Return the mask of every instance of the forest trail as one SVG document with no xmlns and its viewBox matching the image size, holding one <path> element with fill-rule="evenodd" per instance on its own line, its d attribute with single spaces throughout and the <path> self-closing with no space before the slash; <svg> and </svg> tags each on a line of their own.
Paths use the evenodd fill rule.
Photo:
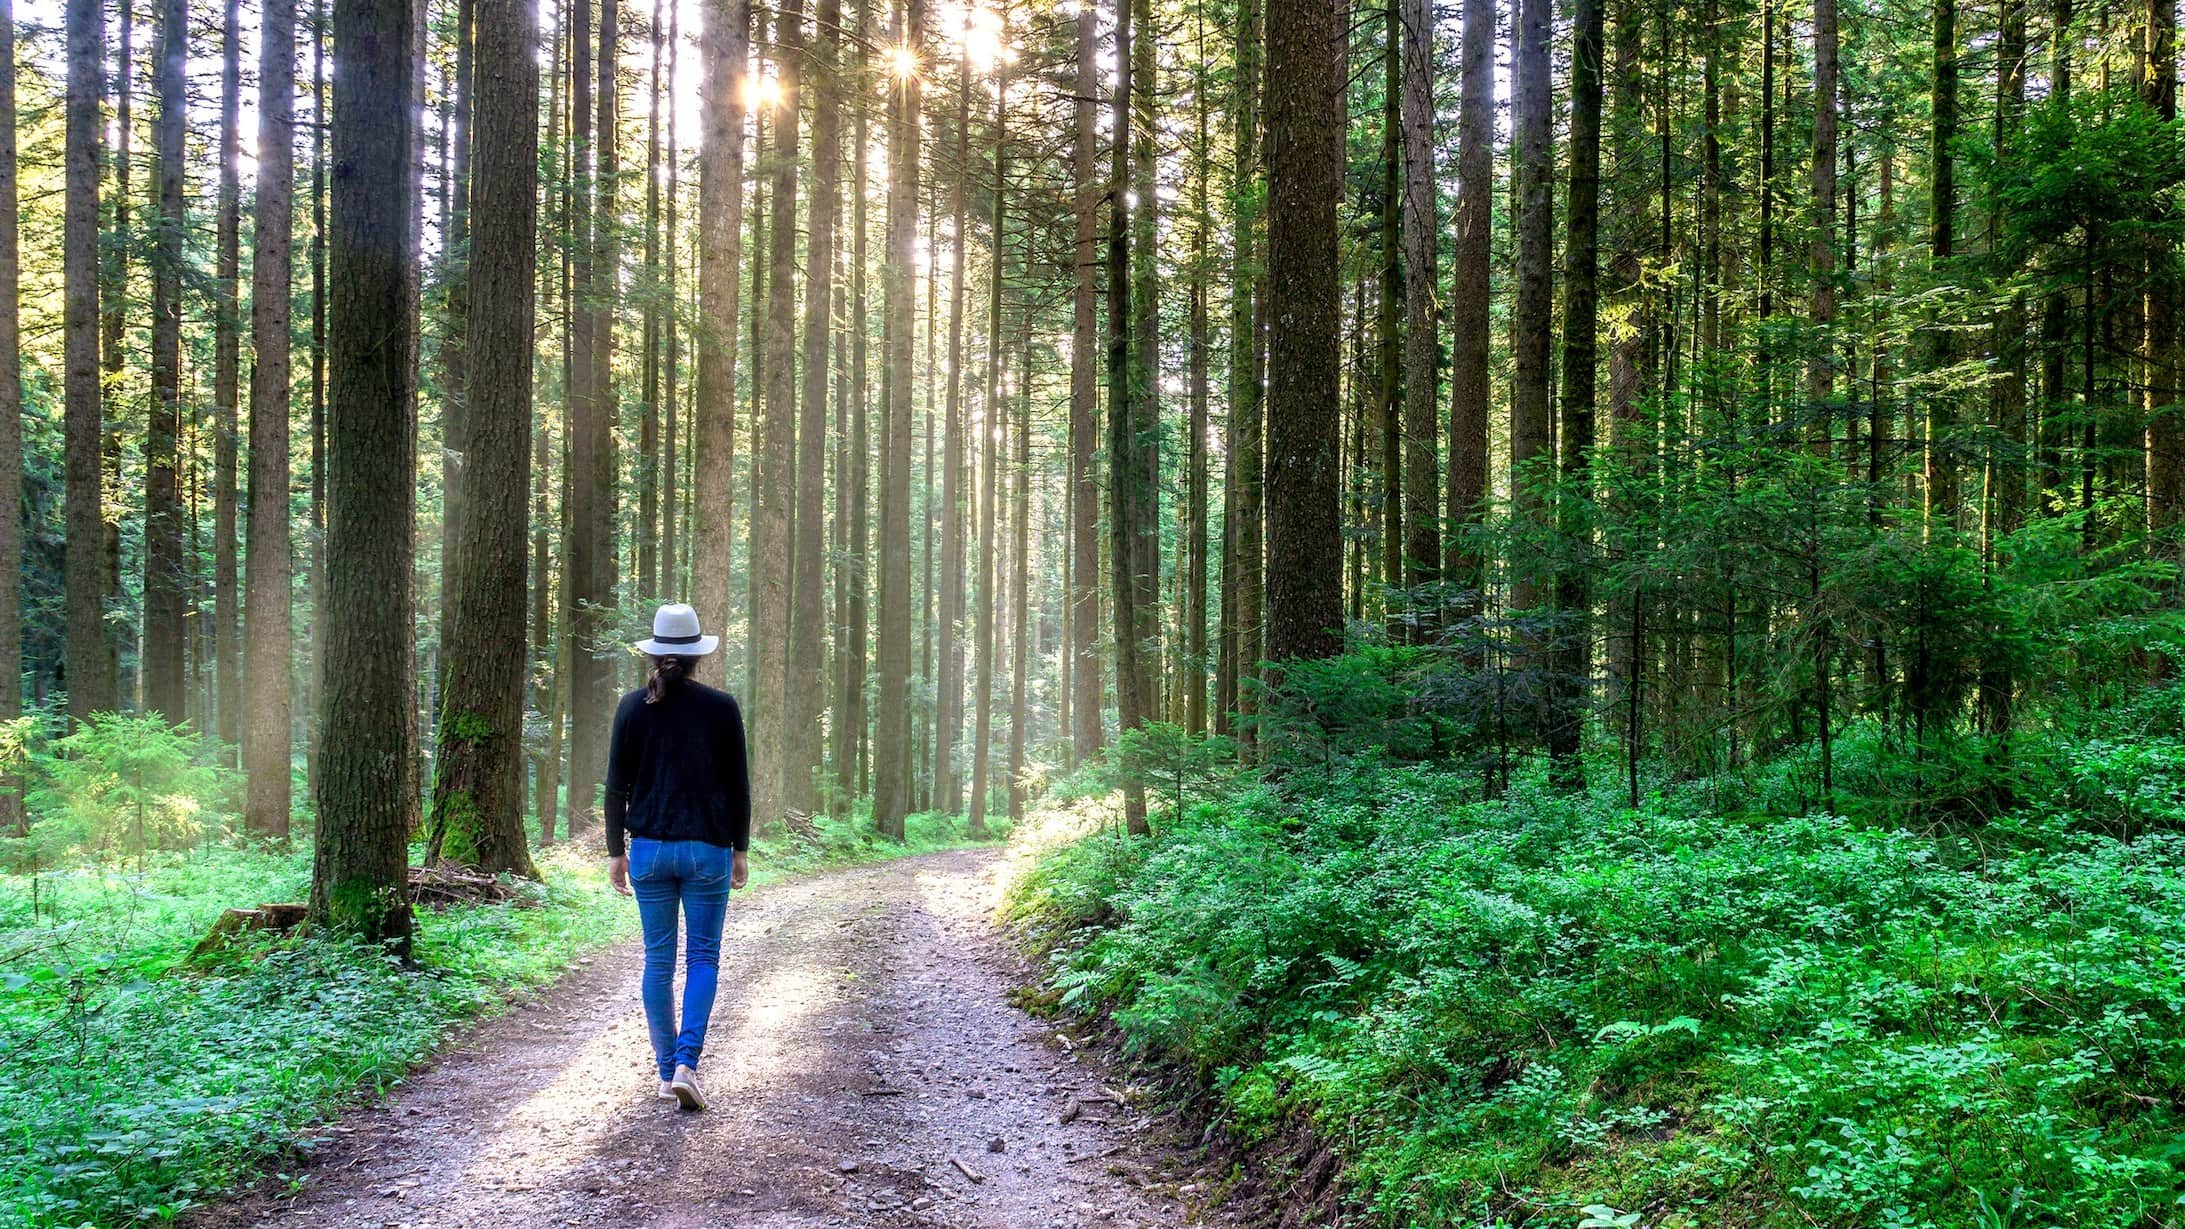
<svg viewBox="0 0 2185 1229">
<path fill-rule="evenodd" d="M 653 1097 L 656 1078 L 637 995 L 640 953 L 635 943 L 605 951 L 550 990 L 478 1029 L 384 1101 L 325 1129 L 300 1193 L 266 1189 L 196 1218 L 202 1229 L 263 1225 L 482 1229 L 486 1226 L 644 1226 L 650 1229 L 850 1229 L 1083 1229 L 1182 1226 L 1196 1186 L 1158 1123 L 1104 1095 L 1117 1085 L 1093 1054 L 1072 1051 L 1005 999 L 1020 965 L 991 922 L 1002 859 L 995 850 L 956 850 L 774 884 L 734 896 L 723 940 L 722 984 L 702 1073 L 713 1108 L 694 1115 Z"/>
</svg>

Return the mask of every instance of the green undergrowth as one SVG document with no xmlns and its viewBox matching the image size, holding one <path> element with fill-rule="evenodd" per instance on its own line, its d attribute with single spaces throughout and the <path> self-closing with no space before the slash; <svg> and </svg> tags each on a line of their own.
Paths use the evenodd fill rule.
<svg viewBox="0 0 2185 1229">
<path fill-rule="evenodd" d="M 1069 1010 L 1109 1013 L 1133 1047 L 1204 1082 L 1228 1127 L 1250 1143 L 1305 1123 L 1343 1155 L 1345 1199 L 1377 1225 L 2096 1226 L 2149 1229 L 2185 1224 L 2185 843 L 2176 827 L 2088 816 L 2083 782 L 1978 823 L 1909 826 L 1723 806 L 1718 784 L 1660 788 L 1635 811 L 1606 796 L 1567 797 L 1521 782 L 1504 801 L 1480 801 L 1476 776 L 1366 760 L 1274 785 L 1243 775 L 1162 816 L 1151 840 L 1091 831 L 1040 856 L 1013 886 L 1009 915 L 1051 960 L 1051 990 Z M 2058 762 L 2121 755 L 2136 795 L 2174 809 L 2185 762 L 2151 765 L 2138 752 L 2079 745 Z"/>
<path fill-rule="evenodd" d="M 316 1124 L 358 1097 L 382 1093 L 442 1044 L 459 1025 L 505 1008 L 512 994 L 552 982 L 586 954 L 636 933 L 636 910 L 608 887 L 596 836 L 539 852 L 543 884 L 527 886 L 517 904 L 464 905 L 421 914 L 413 969 L 377 951 L 327 935 L 280 939 L 252 935 L 218 957 L 191 965 L 186 954 L 226 907 L 305 899 L 312 860 L 308 846 L 286 852 L 218 842 L 121 861 L 0 876 L 0 1226 L 31 1228 L 160 1224 L 281 1162 Z M 754 885 L 809 871 L 961 844 L 960 821 L 914 815 L 904 844 L 877 839 L 863 820 L 819 818 L 806 836 L 771 829 L 754 842 Z"/>
</svg>

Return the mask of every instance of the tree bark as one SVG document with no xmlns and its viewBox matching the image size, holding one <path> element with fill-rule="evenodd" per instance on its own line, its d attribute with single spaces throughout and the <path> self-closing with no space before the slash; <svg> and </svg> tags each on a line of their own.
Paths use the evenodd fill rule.
<svg viewBox="0 0 2185 1229">
<path fill-rule="evenodd" d="M 183 0 L 162 0 L 160 49 L 154 75 L 158 109 L 154 122 L 157 162 L 152 203 L 158 228 L 153 244 L 151 319 L 151 391 L 143 451 L 145 470 L 143 697 L 144 707 L 174 725 L 187 719 L 184 667 L 187 587 L 179 481 L 179 431 L 181 411 L 181 291 L 186 220 L 183 199 L 187 40 L 187 7 Z"/>
<path fill-rule="evenodd" d="M 0 509 L 21 507 L 23 480 L 20 355 L 17 124 L 14 0 L 0 0 Z M 0 584 L 0 722 L 11 722 L 22 716 L 22 629 L 19 584 Z M 19 777 L 12 770 L 0 776 L 0 831 L 28 837 L 28 814 L 24 807 Z M 23 555 L 20 517 L 0 515 L 0 567 L 9 577 L 20 576 Z"/>
<path fill-rule="evenodd" d="M 1131 47 L 1134 0 L 1116 0 L 1116 91 L 1111 103 L 1111 170 L 1108 190 L 1110 214 L 1106 256 L 1108 312 L 1107 361 L 1108 392 L 1109 564 L 1111 575 L 1111 606 L 1116 647 L 1116 688 L 1119 730 L 1127 732 L 1142 725 L 1149 702 L 1143 657 L 1148 650 L 1137 605 L 1150 597 L 1152 585 L 1139 576 L 1139 508 L 1148 493 L 1141 489 L 1140 443 L 1133 403 L 1137 400 L 1132 357 L 1135 338 L 1130 254 L 1135 235 L 1131 222 L 1131 99 L 1135 61 Z M 1143 783 L 1125 776 L 1125 828 L 1133 835 L 1147 833 Z"/>
<path fill-rule="evenodd" d="M 471 256 L 469 190 L 474 124 L 476 0 L 456 0 L 453 90 L 444 116 L 442 137 L 448 148 L 442 196 L 445 243 L 441 260 L 444 298 L 442 327 L 438 359 L 441 367 L 442 479 L 440 586 L 442 597 L 438 614 L 439 670 L 443 687 L 453 633 L 453 596 L 459 584 L 469 449 L 467 401 L 469 338 L 468 263 Z"/>
<path fill-rule="evenodd" d="M 1513 177 L 1516 288 L 1512 307 L 1509 342 L 1513 358 L 1511 385 L 1511 482 L 1513 514 L 1522 524 L 1545 525 L 1545 496 L 1554 476 L 1544 468 L 1552 462 L 1551 350 L 1553 211 L 1553 150 L 1550 75 L 1551 0 L 1519 0 L 1514 70 Z M 1537 568 L 1517 559 L 1511 570 L 1509 611 L 1520 616 L 1538 606 L 1541 576 Z"/>
<path fill-rule="evenodd" d="M 912 787 L 909 688 L 911 659 L 910 512 L 913 394 L 911 383 L 919 174 L 918 157 L 921 84 L 914 70 L 924 45 L 925 0 L 906 0 L 899 19 L 897 47 L 911 59 L 912 72 L 898 72 L 890 83 L 887 248 L 884 281 L 886 387 L 882 437 L 882 501 L 877 651 L 879 724 L 875 734 L 873 813 L 879 832 L 900 842 Z"/>
<path fill-rule="evenodd" d="M 1453 530 L 1445 558 L 1446 580 L 1469 595 L 1460 599 L 1460 615 L 1478 612 L 1485 583 L 1484 560 L 1466 536 L 1482 521 L 1487 490 L 1490 383 L 1490 260 L 1492 244 L 1495 86 L 1493 56 L 1497 33 L 1496 0 L 1465 0 L 1460 51 L 1461 71 L 1457 163 L 1457 196 L 1450 305 L 1451 343 L 1451 421 L 1447 513 Z"/>
<path fill-rule="evenodd" d="M 2146 357 L 2146 470 L 2149 530 L 2159 538 L 2170 539 L 2185 516 L 2185 420 L 2178 405 L 2185 374 L 2181 372 L 2177 317 L 2178 283 L 2173 250 L 2162 238 L 2150 242 L 2143 307 L 2144 348 Z M 2175 0 L 2147 0 L 2144 22 L 2146 77 L 2142 84 L 2142 97 L 2166 123 L 2177 119 L 2176 22 Z M 2174 559 L 2177 553 L 2175 541 L 2165 541 L 2157 548 Z M 2162 206 L 2159 213 L 2166 222 L 2174 211 Z"/>
<path fill-rule="evenodd" d="M 694 479 L 691 590 L 703 627 L 717 633 L 726 627 L 730 610 L 736 339 L 736 322 L 739 318 L 744 118 L 740 92 L 745 74 L 750 15 L 749 0 L 711 0 L 703 28 L 702 132 L 699 159 L 698 313 L 695 331 Z"/>
<path fill-rule="evenodd" d="M 214 552 L 215 556 L 214 651 L 214 731 L 223 748 L 220 754 L 232 767 L 240 734 L 240 648 L 237 582 L 237 448 L 240 352 L 239 275 L 240 183 L 240 0 L 227 0 L 224 9 L 219 181 L 216 231 Z"/>
<path fill-rule="evenodd" d="M 100 377 L 99 190 L 100 104 L 104 89 L 104 21 L 101 0 L 67 0 L 65 19 L 68 60 L 65 112 L 63 280 L 64 519 L 67 529 L 64 561 L 68 650 L 64 676 L 70 717 L 77 722 L 116 706 L 115 670 L 110 635 L 104 618 L 107 560 L 102 501 L 102 393 Z"/>
<path fill-rule="evenodd" d="M 1343 126 L 1328 121 L 1345 113 L 1343 17 L 1333 0 L 1299 0 L 1270 5 L 1267 15 L 1267 78 L 1283 83 L 1267 97 L 1269 390 L 1267 416 L 1267 656 L 1274 661 L 1333 655 L 1344 645 L 1341 593 L 1330 581 L 1342 568 L 1337 431 L 1339 422 L 1337 342 L 1340 332 L 1336 214 L 1343 183 Z"/>
<path fill-rule="evenodd" d="M 505 545 L 522 542 L 527 530 L 527 468 L 532 427 L 531 370 L 536 233 L 538 92 L 535 6 L 526 0 L 474 0 L 478 59 L 484 70 L 476 82 L 477 153 L 469 187 L 476 206 L 469 263 L 468 332 L 475 346 L 466 370 L 466 498 L 445 668 L 429 838 L 431 856 L 490 872 L 534 876 L 525 836 L 523 763 L 526 573 L 524 554 Z"/>
<path fill-rule="evenodd" d="M 1018 412 L 1015 471 L 1012 609 L 1011 721 L 1006 784 L 1009 817 L 1013 826 L 1024 818 L 1026 795 L 1023 781 L 1030 722 L 1027 700 L 1029 648 L 1032 637 L 1029 626 L 1031 417 L 1032 350 L 1031 339 L 1032 306 L 1025 303 L 1020 338 L 1021 371 L 1017 392 Z"/>
<path fill-rule="evenodd" d="M 1588 485 L 1596 419 L 1599 209 L 1605 0 L 1578 0 L 1574 15 L 1563 328 L 1561 463 L 1565 491 L 1558 503 L 1558 527 L 1568 557 L 1557 575 L 1556 605 L 1561 623 L 1555 638 L 1548 733 L 1553 776 L 1565 788 L 1583 787 L 1582 739 L 1591 672 L 1591 541 L 1593 524 Z"/>
<path fill-rule="evenodd" d="M 845 562 L 846 651 L 842 664 L 843 711 L 838 715 L 837 791 L 846 800 L 863 792 L 870 745 L 866 699 L 871 529 L 868 514 L 871 451 L 869 401 L 867 393 L 868 335 L 867 271 L 867 184 L 870 77 L 870 0 L 855 0 L 858 61 L 852 97 L 856 100 L 852 168 L 848 394 L 851 398 Z"/>
<path fill-rule="evenodd" d="M 972 84 L 968 51 L 961 57 L 955 114 L 956 145 L 951 190 L 952 231 L 949 280 L 948 370 L 942 447 L 939 580 L 933 630 L 938 634 L 939 673 L 934 701 L 935 741 L 933 768 L 935 805 L 952 814 L 963 806 L 962 781 L 955 769 L 956 749 L 962 726 L 961 708 L 964 691 L 964 655 L 960 633 L 964 605 L 966 533 L 966 428 L 963 398 L 965 276 L 968 241 L 968 188 L 971 167 L 969 101 Z M 929 345 L 934 324 L 929 311 Z"/>
<path fill-rule="evenodd" d="M 247 549 L 244 612 L 248 667 L 244 672 L 247 702 L 242 759 L 247 784 L 245 828 L 284 842 L 289 834 L 291 803 L 291 753 L 292 553 L 290 529 L 291 267 L 293 220 L 293 124 L 295 72 L 295 0 L 266 0 L 261 10 L 257 155 L 253 233 L 251 332 L 254 361 L 251 379 Z"/>
<path fill-rule="evenodd" d="M 1438 577 L 1441 545 L 1438 473 L 1438 385 L 1440 346 L 1437 261 L 1439 228 L 1434 161 L 1434 52 L 1432 7 L 1428 0 L 1401 0 L 1402 41 L 1401 120 L 1403 135 L 1404 369 L 1403 373 L 1404 497 L 1403 553 L 1408 565 L 1402 583 L 1418 589 Z"/>
<path fill-rule="evenodd" d="M 1069 618 L 1072 656 L 1068 706 L 1073 752 L 1080 763 L 1098 757 L 1103 743 L 1102 696 L 1103 663 L 1099 651 L 1098 441 L 1097 220 L 1100 192 L 1097 176 L 1097 119 L 1099 80 L 1096 7 L 1082 4 L 1076 22 L 1076 68 L 1071 162 L 1074 185 L 1074 273 L 1072 313 L 1069 492 L 1071 502 Z"/>
<path fill-rule="evenodd" d="M 798 442 L 795 530 L 786 742 L 782 769 L 784 802 L 790 808 L 807 814 L 818 810 L 815 776 L 822 762 L 821 720 L 827 689 L 824 630 L 827 565 L 824 509 L 830 332 L 833 320 L 836 212 L 839 208 L 840 118 L 836 74 L 841 18 L 840 0 L 818 0 L 816 38 L 805 58 L 813 101 L 812 151 L 813 173 L 807 216 L 807 283 L 804 315 L 803 400 Z"/>
<path fill-rule="evenodd" d="M 990 232 L 988 350 L 979 438 L 983 446 L 978 514 L 979 570 L 977 579 L 974 766 L 972 774 L 967 831 L 976 840 L 987 836 L 986 810 L 991 777 L 994 660 L 996 655 L 997 565 L 1000 543 L 997 526 L 998 468 L 1002 454 L 1003 408 L 1000 374 L 1004 358 L 1002 329 L 1007 271 L 1007 76 L 1005 67 L 999 77 L 994 126 L 993 207 Z"/>
<path fill-rule="evenodd" d="M 1956 0 L 1934 0 L 1932 11 L 1932 109 L 1929 220 L 1930 264 L 1939 274 L 1953 258 L 1956 201 L 1954 144 L 1957 138 L 1958 106 L 1957 17 Z M 1955 529 L 1961 512 L 1957 464 L 1953 455 L 1956 411 L 1952 394 L 1945 390 L 1930 397 L 1926 456 L 1927 514 L 1931 532 Z M 1927 348 L 1930 367 L 1939 370 L 1954 361 L 1955 351 L 1948 329 L 1938 320 L 1932 324 Z"/>
<path fill-rule="evenodd" d="M 766 154 L 771 212 L 764 336 L 763 412 L 755 455 L 758 504 L 750 555 L 754 606 L 750 651 L 756 656 L 755 685 L 748 721 L 753 736 L 752 775 L 753 825 L 778 818 L 784 803 L 785 768 L 793 735 L 788 720 L 791 642 L 792 521 L 796 471 L 796 210 L 800 131 L 796 73 L 802 45 L 802 0 L 787 0 L 773 18 L 774 64 L 783 100 L 771 123 L 772 142 Z"/>
<path fill-rule="evenodd" d="M 1209 257 L 1212 224 L 1210 203 L 1209 94 L 1203 12 L 1196 20 L 1197 65 L 1194 81 L 1195 138 L 1193 144 L 1191 249 L 1188 292 L 1189 332 L 1187 450 L 1185 469 L 1184 564 L 1181 659 L 1173 684 L 1183 691 L 1183 724 L 1193 736 L 1207 733 L 1207 641 L 1209 609 L 1208 575 L 1210 542 L 1208 457 L 1210 384 Z"/>
<path fill-rule="evenodd" d="M 1374 408 L 1378 431 L 1378 465 L 1377 515 L 1370 530 L 1380 551 L 1371 571 L 1380 585 L 1391 590 L 1403 584 L 1404 506 L 1402 438 L 1404 362 L 1402 332 L 1405 298 L 1402 234 L 1404 140 L 1402 132 L 1403 57 L 1402 0 L 1382 0 L 1381 192 L 1378 243 L 1379 276 L 1375 348 L 1377 384 Z M 1387 625 L 1395 632 L 1396 612 L 1393 596 L 1388 594 Z"/>
<path fill-rule="evenodd" d="M 101 448 L 102 611 L 118 616 L 104 631 L 106 696 L 99 710 L 115 710 L 122 705 L 123 680 L 119 655 L 121 644 L 136 635 L 122 615 L 127 605 L 121 582 L 121 509 L 126 505 L 122 485 L 122 431 L 126 400 L 124 386 L 128 371 L 124 347 L 131 250 L 136 246 L 133 186 L 135 0 L 116 0 L 119 23 L 116 71 L 111 82 L 115 92 L 114 127 L 115 143 L 110 155 L 114 180 L 111 198 L 112 227 L 100 259 L 102 283 L 95 308 L 100 314 L 103 429 Z"/>
<path fill-rule="evenodd" d="M 1134 86 L 1128 97 L 1131 124 L 1117 130 L 1131 135 L 1131 190 L 1137 200 L 1131 211 L 1131 323 L 1135 331 L 1129 354 L 1130 416 L 1135 495 L 1132 509 L 1133 577 L 1137 590 L 1133 607 L 1137 645 L 1139 711 L 1143 719 L 1152 720 L 1164 711 L 1162 658 L 1160 483 L 1162 436 L 1160 425 L 1161 380 L 1165 369 L 1160 352 L 1158 215 L 1160 208 L 1157 173 L 1160 116 L 1157 71 L 1160 31 L 1153 0 L 1129 0 L 1133 8 L 1132 79 Z"/>
<path fill-rule="evenodd" d="M 416 206 L 412 176 L 387 172 L 414 164 L 415 138 L 407 113 L 417 66 L 411 51 L 416 13 L 409 0 L 335 0 L 333 39 L 343 52 L 335 59 L 329 261 L 328 449 L 324 731 L 311 902 L 314 919 L 406 951 L 413 924 L 405 893 L 411 774 L 417 751 L 408 662 L 411 645 L 415 470 L 414 334 L 403 326 L 416 275 L 408 254 Z"/>
</svg>

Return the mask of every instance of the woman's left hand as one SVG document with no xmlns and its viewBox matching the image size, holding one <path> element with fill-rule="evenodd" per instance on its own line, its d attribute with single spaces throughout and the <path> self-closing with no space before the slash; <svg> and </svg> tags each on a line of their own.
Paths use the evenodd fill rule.
<svg viewBox="0 0 2185 1229">
<path fill-rule="evenodd" d="M 629 861 L 626 855 L 611 857 L 609 870 L 611 885 L 616 892 L 626 896 L 633 895 L 628 876 Z"/>
</svg>

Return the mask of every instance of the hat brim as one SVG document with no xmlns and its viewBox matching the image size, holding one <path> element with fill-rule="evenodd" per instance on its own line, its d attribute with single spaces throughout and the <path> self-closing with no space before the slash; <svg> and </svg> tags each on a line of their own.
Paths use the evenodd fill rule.
<svg viewBox="0 0 2185 1229">
<path fill-rule="evenodd" d="M 639 653 L 656 657 L 705 657 L 716 651 L 719 645 L 719 637 L 706 634 L 693 643 L 667 644 L 651 639 L 639 642 L 634 647 Z"/>
</svg>

